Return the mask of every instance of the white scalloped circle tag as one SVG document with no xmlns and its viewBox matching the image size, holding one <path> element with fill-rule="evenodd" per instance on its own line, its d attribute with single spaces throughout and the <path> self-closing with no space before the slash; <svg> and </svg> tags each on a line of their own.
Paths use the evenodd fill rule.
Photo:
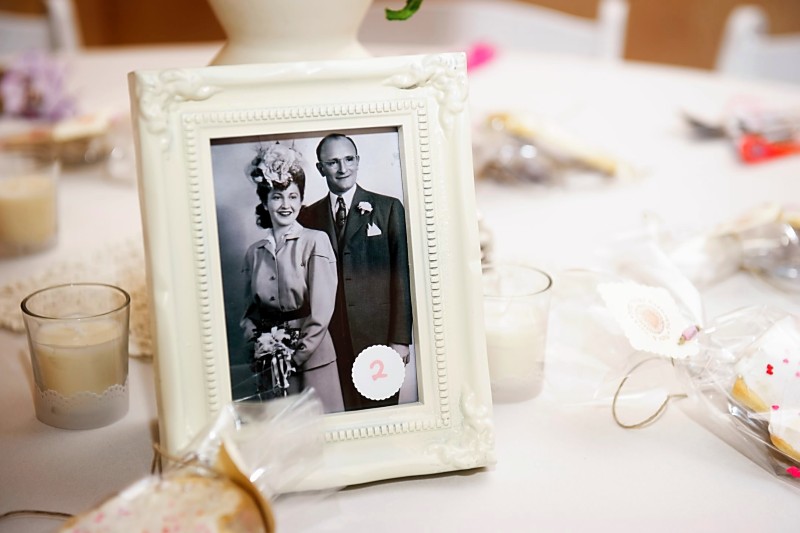
<svg viewBox="0 0 800 533">
<path fill-rule="evenodd" d="M 633 348 L 672 358 L 683 359 L 697 354 L 699 349 L 697 342 L 690 342 L 697 330 L 681 313 L 675 301 L 666 289 L 642 285 L 630 282 L 617 282 L 598 285 L 598 290 L 607 307 L 620 326 Z"/>
<path fill-rule="evenodd" d="M 366 398 L 377 401 L 388 398 L 399 391 L 405 378 L 405 366 L 399 353 L 390 347 L 383 345 L 373 345 L 360 352 L 352 367 L 352 380 L 359 393 Z"/>
</svg>

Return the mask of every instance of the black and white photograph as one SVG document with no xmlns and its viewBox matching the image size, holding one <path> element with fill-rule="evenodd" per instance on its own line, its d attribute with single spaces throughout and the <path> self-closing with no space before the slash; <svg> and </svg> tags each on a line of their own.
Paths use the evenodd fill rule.
<svg viewBox="0 0 800 533">
<path fill-rule="evenodd" d="M 398 127 L 379 127 L 348 130 L 248 136 L 211 139 L 211 155 L 232 394 L 233 400 L 264 400 L 291 395 L 313 386 L 321 399 L 325 413 L 338 413 L 413 403 L 419 400 L 416 353 L 413 338 L 413 313 L 402 160 Z"/>
</svg>

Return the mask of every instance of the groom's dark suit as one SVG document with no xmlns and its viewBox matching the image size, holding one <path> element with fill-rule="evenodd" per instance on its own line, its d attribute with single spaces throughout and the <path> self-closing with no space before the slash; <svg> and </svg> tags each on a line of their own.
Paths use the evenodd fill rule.
<svg viewBox="0 0 800 533">
<path fill-rule="evenodd" d="M 329 328 L 337 355 L 337 360 L 346 410 L 352 410 L 398 404 L 398 394 L 379 402 L 364 398 L 354 387 L 351 376 L 353 362 L 360 352 L 371 345 L 395 343 L 409 345 L 411 341 L 412 315 L 410 297 L 409 270 L 404 209 L 401 203 L 395 198 L 371 192 L 357 186 L 340 243 L 337 237 L 329 195 L 302 210 L 299 219 L 302 226 L 327 232 L 336 253 L 339 279 L 336 307 Z"/>
</svg>

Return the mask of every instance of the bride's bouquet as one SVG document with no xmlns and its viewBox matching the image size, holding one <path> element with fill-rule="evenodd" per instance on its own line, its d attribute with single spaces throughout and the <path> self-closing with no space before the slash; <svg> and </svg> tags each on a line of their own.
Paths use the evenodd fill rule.
<svg viewBox="0 0 800 533">
<path fill-rule="evenodd" d="M 277 396 L 288 396 L 290 383 L 289 378 L 297 372 L 293 357 L 297 350 L 300 343 L 300 329 L 294 328 L 273 326 L 270 331 L 261 333 L 256 339 L 252 369 L 260 378 L 259 392 L 267 392 L 271 391 Z"/>
</svg>

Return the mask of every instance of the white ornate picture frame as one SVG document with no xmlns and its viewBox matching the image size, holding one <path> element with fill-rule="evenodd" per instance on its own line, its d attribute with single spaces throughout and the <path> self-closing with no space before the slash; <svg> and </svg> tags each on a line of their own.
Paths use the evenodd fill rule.
<svg viewBox="0 0 800 533">
<path fill-rule="evenodd" d="M 168 452 L 179 452 L 232 397 L 221 262 L 211 146 L 215 139 L 290 137 L 321 132 L 395 131 L 401 164 L 411 285 L 417 400 L 395 406 L 324 415 L 325 454 L 323 467 L 306 483 L 309 488 L 349 485 L 383 479 L 480 467 L 493 463 L 491 401 L 482 317 L 481 274 L 467 106 L 467 78 L 463 53 L 340 61 L 231 66 L 132 72 L 129 78 L 139 160 L 140 188 L 156 352 L 157 387 L 161 444 Z"/>
</svg>

